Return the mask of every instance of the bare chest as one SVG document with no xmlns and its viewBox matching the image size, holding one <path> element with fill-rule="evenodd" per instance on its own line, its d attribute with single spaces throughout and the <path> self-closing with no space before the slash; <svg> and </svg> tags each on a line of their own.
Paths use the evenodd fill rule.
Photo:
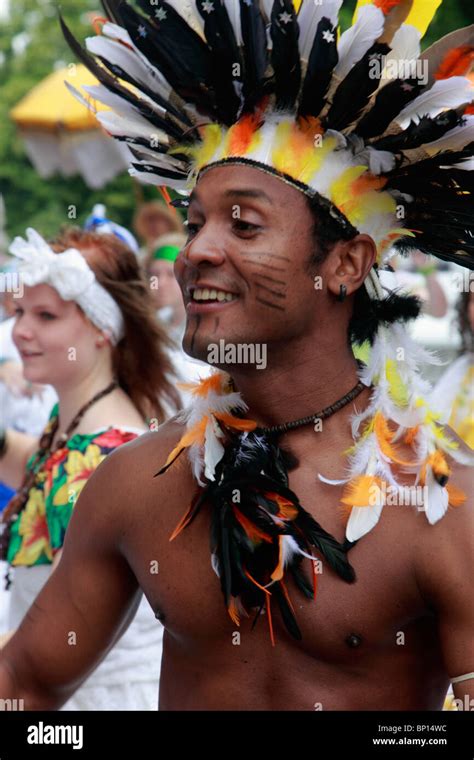
<svg viewBox="0 0 474 760">
<path fill-rule="evenodd" d="M 356 583 L 349 584 L 342 580 L 323 562 L 317 565 L 315 600 L 306 599 L 290 579 L 287 586 L 302 635 L 302 641 L 293 640 L 287 632 L 275 603 L 271 604 L 272 622 L 276 640 L 295 648 L 302 654 L 321 661 L 352 665 L 380 653 L 408 651 L 435 643 L 434 625 L 419 595 L 413 568 L 413 552 L 410 538 L 420 514 L 397 507 L 386 511 L 376 528 L 349 551 L 349 557 L 356 573 Z M 224 602 L 219 579 L 212 568 L 210 558 L 210 508 L 204 507 L 192 523 L 170 542 L 169 538 L 190 502 L 195 487 L 182 469 L 180 477 L 169 478 L 169 489 L 158 489 L 166 492 L 166 503 L 153 499 L 151 493 L 147 494 L 145 506 L 127 541 L 129 561 L 156 615 L 173 638 L 197 652 L 226 645 L 236 633 L 255 650 L 269 643 L 269 621 L 266 613 L 257 616 L 242 620 L 239 627 L 229 618 Z M 290 477 L 290 486 L 298 495 L 303 506 L 324 528 L 341 541 L 345 533 L 339 499 L 341 490 L 318 482 L 314 472 L 300 470 Z M 312 582 L 313 564 L 304 559 L 304 570 Z"/>
</svg>

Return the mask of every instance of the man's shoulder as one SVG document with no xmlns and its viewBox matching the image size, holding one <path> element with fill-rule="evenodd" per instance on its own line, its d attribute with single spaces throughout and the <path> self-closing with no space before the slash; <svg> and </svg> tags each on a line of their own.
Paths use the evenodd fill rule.
<svg viewBox="0 0 474 760">
<path fill-rule="evenodd" d="M 139 477 L 145 473 L 156 474 L 165 463 L 169 454 L 175 447 L 185 431 L 185 425 L 177 421 L 177 417 L 173 417 L 157 429 L 145 433 L 114 450 L 107 458 L 101 466 L 107 462 L 110 472 L 115 471 L 117 476 L 126 479 Z"/>
</svg>

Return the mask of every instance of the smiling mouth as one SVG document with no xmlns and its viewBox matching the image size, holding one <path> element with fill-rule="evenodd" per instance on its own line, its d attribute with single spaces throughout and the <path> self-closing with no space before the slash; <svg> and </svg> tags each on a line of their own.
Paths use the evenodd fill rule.
<svg viewBox="0 0 474 760">
<path fill-rule="evenodd" d="M 191 294 L 191 302 L 200 303 L 223 303 L 232 301 L 237 299 L 239 297 L 232 293 L 226 291 L 206 288 L 195 288 Z"/>
</svg>

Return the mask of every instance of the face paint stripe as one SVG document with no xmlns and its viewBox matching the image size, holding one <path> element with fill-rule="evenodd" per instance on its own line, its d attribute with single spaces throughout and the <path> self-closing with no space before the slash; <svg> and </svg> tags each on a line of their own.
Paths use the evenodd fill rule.
<svg viewBox="0 0 474 760">
<path fill-rule="evenodd" d="M 285 309 L 281 306 L 272 303 L 261 298 L 257 296 L 256 299 L 259 302 L 267 306 L 283 311 L 285 311 Z"/>
<path fill-rule="evenodd" d="M 283 298 L 283 299 L 287 298 L 285 293 L 281 293 L 273 290 L 264 285 L 260 284 L 257 283 L 257 287 L 258 287 L 265 290 L 273 295 L 278 298 Z"/>
</svg>

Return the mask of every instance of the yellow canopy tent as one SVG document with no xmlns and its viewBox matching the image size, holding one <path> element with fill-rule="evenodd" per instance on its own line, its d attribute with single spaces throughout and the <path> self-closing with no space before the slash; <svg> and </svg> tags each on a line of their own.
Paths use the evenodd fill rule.
<svg viewBox="0 0 474 760">
<path fill-rule="evenodd" d="M 126 149 L 103 132 L 99 127 L 94 115 L 67 90 L 65 80 L 78 89 L 81 85 L 98 85 L 97 79 L 81 64 L 71 64 L 69 67 L 53 72 L 31 90 L 10 112 L 11 117 L 17 125 L 28 155 L 40 176 L 47 178 L 58 172 L 65 176 L 81 175 L 89 186 L 94 189 L 102 187 L 111 179 L 127 169 L 128 163 Z M 101 105 L 101 110 L 106 110 L 105 106 Z"/>
</svg>

